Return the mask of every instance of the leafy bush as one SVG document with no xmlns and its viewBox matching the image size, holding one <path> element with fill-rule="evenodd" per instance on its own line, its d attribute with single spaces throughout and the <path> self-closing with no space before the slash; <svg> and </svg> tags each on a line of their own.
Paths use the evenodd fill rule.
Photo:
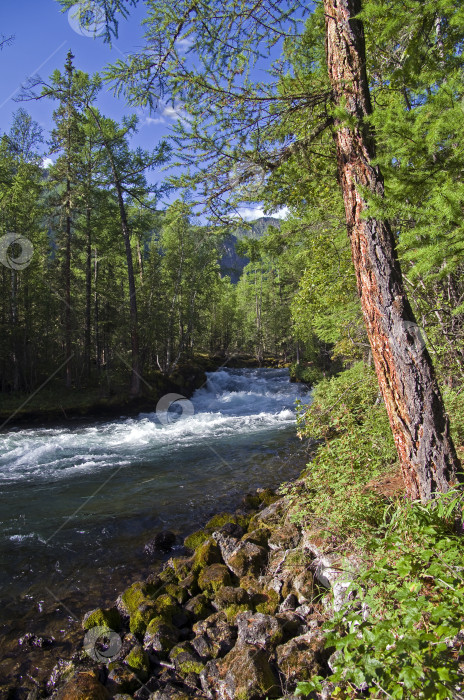
<svg viewBox="0 0 464 700">
<path fill-rule="evenodd" d="M 373 563 L 353 584 L 357 591 L 357 604 L 345 607 L 325 628 L 330 628 L 325 645 L 337 648 L 338 655 L 334 661 L 334 673 L 327 679 L 337 687 L 331 697 L 348 698 L 368 697 L 375 698 L 433 698 L 437 700 L 462 697 L 461 686 L 464 681 L 464 633 L 463 629 L 464 591 L 464 539 L 462 535 L 462 492 L 454 491 L 425 506 L 406 502 L 398 506 L 394 514 L 386 513 L 386 522 L 372 538 L 370 549 Z M 298 693 L 304 696 L 321 689 L 321 677 L 298 685 Z"/>
<path fill-rule="evenodd" d="M 295 484 L 286 485 L 281 489 L 293 502 L 293 519 L 302 522 L 309 521 L 313 524 L 317 521 L 336 540 L 345 539 L 351 535 L 362 536 L 367 524 L 375 525 L 381 522 L 385 502 L 371 489 L 366 488 L 366 484 L 395 469 L 396 452 L 385 408 L 378 398 L 378 389 L 375 373 L 360 362 L 353 367 L 334 378 L 322 381 L 315 388 L 313 402 L 310 406 L 300 405 L 298 411 L 299 435 L 307 437 L 312 437 L 323 441 L 305 473 L 304 478 Z"/>
</svg>

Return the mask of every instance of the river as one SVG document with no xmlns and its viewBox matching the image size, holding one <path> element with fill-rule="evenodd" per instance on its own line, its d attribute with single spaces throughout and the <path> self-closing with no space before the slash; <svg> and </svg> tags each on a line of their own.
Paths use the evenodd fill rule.
<svg viewBox="0 0 464 700">
<path fill-rule="evenodd" d="M 213 513 L 236 508 L 242 495 L 259 487 L 272 487 L 299 474 L 307 459 L 295 434 L 295 399 L 309 400 L 304 387 L 290 383 L 287 369 L 222 369 L 208 375 L 207 383 L 188 401 L 175 401 L 166 413 L 167 400 L 153 413 L 92 424 L 79 423 L 50 428 L 11 430 L 0 435 L 0 547 L 2 556 L 0 621 L 12 662 L 18 637 L 28 631 L 52 634 L 66 652 L 65 638 L 85 609 L 108 601 L 127 584 L 147 573 L 153 568 L 153 556 L 143 548 L 161 529 L 176 532 L 179 551 L 184 536 L 203 524 Z"/>
</svg>

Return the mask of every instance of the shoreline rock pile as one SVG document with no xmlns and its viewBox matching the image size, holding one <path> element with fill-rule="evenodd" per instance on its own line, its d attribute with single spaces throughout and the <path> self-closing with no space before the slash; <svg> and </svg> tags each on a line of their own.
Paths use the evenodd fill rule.
<svg viewBox="0 0 464 700">
<path fill-rule="evenodd" d="M 83 620 L 86 639 L 83 650 L 76 652 L 71 662 L 59 661 L 46 688 L 55 700 L 79 700 L 113 698 L 117 700 L 188 700 L 193 697 L 214 700 L 260 700 L 292 696 L 297 681 L 306 680 L 315 674 L 327 675 L 330 650 L 324 649 L 324 636 L 321 629 L 325 617 L 320 601 L 320 581 L 324 574 L 324 567 L 316 557 L 304 532 L 289 519 L 286 501 L 267 489 L 244 497 L 242 508 L 233 514 L 226 513 L 214 516 L 205 527 L 185 538 L 185 546 L 192 554 L 169 559 L 162 571 L 132 585 L 120 595 L 112 609 L 90 611 Z"/>
</svg>

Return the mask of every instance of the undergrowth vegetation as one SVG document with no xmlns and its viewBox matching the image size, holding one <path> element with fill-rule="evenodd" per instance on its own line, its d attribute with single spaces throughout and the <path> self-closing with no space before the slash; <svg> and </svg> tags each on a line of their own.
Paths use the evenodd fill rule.
<svg viewBox="0 0 464 700">
<path fill-rule="evenodd" d="M 356 551 L 362 564 L 344 608 L 326 623 L 326 646 L 336 650 L 331 659 L 332 672 L 325 678 L 318 677 L 298 684 L 297 694 L 312 697 L 329 683 L 332 698 L 429 698 L 459 700 L 464 697 L 464 528 L 462 517 L 463 492 L 457 488 L 425 505 L 405 499 L 402 494 L 382 496 L 371 486 L 397 469 L 396 455 L 384 405 L 379 399 L 375 373 L 361 362 L 338 376 L 321 382 L 315 387 L 312 405 L 299 407 L 299 431 L 301 436 L 317 438 L 319 447 L 300 481 L 282 488 L 293 503 L 293 518 L 313 529 L 316 524 L 326 543 L 327 551 Z M 456 442 L 462 444 L 464 436 L 464 396 L 458 391 L 450 389 L 445 396 Z"/>
</svg>

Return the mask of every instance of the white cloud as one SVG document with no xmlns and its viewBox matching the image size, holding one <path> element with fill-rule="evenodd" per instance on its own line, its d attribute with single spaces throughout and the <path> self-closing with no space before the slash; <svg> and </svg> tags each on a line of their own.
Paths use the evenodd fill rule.
<svg viewBox="0 0 464 700">
<path fill-rule="evenodd" d="M 47 157 L 44 157 L 42 161 L 42 168 L 49 168 L 52 164 L 53 166 L 53 160 Z"/>
<path fill-rule="evenodd" d="M 187 120 L 187 114 L 183 109 L 181 103 L 176 103 L 172 105 L 161 104 L 156 111 L 156 116 L 151 116 L 145 115 L 142 122 L 141 126 L 148 126 L 171 122 L 178 120 Z"/>
<path fill-rule="evenodd" d="M 280 219 L 284 219 L 288 216 L 289 212 L 288 207 L 285 207 L 272 214 L 266 214 L 262 208 L 248 208 L 244 207 L 239 209 L 236 216 L 241 218 L 246 221 L 253 221 L 262 217 L 266 216 L 270 216 L 274 218 Z"/>
</svg>

